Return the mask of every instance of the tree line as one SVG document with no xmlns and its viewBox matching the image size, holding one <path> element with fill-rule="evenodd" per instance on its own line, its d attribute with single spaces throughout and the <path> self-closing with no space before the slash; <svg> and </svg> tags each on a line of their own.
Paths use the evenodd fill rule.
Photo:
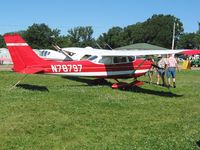
<svg viewBox="0 0 200 150">
<path fill-rule="evenodd" d="M 52 29 L 47 25 L 43 23 L 41 24 L 34 24 L 31 26 L 29 26 L 27 30 L 17 32 L 27 41 L 31 47 L 39 49 L 47 48 L 52 49 L 52 44 L 56 44 L 62 47 L 84 47 L 89 46 L 98 48 L 99 47 L 103 48 L 108 49 L 108 46 L 115 48 L 132 44 L 137 43 L 147 43 L 156 45 L 167 48 L 171 48 L 172 42 L 173 28 L 174 24 L 176 29 L 175 32 L 175 48 L 183 49 L 200 49 L 200 30 L 195 33 L 184 33 L 183 24 L 179 19 L 174 16 L 170 15 L 164 15 L 160 14 L 158 15 L 154 15 L 143 22 L 139 22 L 135 24 L 129 25 L 125 27 L 120 27 L 118 26 L 110 28 L 106 33 L 102 33 L 96 40 L 93 36 L 94 31 L 92 26 L 84 26 L 86 27 L 81 26 L 73 28 L 67 31 L 67 35 L 61 35 L 59 29 Z M 2 36 L 0 34 L 0 47 L 5 47 Z"/>
</svg>

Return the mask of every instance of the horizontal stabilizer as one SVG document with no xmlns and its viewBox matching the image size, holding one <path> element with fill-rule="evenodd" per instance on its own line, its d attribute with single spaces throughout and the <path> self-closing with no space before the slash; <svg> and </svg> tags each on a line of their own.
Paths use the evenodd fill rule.
<svg viewBox="0 0 200 150">
<path fill-rule="evenodd" d="M 31 68 L 24 68 L 24 69 L 19 71 L 20 73 L 27 74 L 34 74 L 41 73 L 45 70 L 42 68 L 35 68 L 29 67 Z"/>
</svg>

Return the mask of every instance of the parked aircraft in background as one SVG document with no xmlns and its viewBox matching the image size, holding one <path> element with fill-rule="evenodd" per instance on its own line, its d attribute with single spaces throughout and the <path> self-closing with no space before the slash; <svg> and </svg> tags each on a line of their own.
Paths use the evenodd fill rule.
<svg viewBox="0 0 200 150">
<path fill-rule="evenodd" d="M 37 54 L 42 58 L 46 60 L 52 60 L 63 61 L 80 60 L 84 60 L 89 58 L 94 50 L 92 47 L 87 47 L 83 48 L 75 47 L 63 48 L 61 49 L 60 47 L 56 46 L 53 47 L 58 51 L 53 50 L 49 50 L 47 49 L 43 50 L 39 50 L 39 52 L 37 49 Z"/>
<path fill-rule="evenodd" d="M 111 78 L 116 80 L 120 78 L 133 78 L 134 82 L 126 85 L 128 86 L 141 84 L 142 83 L 137 81 L 137 78 L 145 74 L 152 66 L 152 62 L 146 59 L 137 59 L 138 56 L 145 55 L 171 54 L 178 53 L 194 53 L 193 51 L 183 50 L 157 50 L 153 51 L 145 50 L 133 51 L 129 50 L 128 51 L 124 50 L 114 50 L 110 51 L 106 50 L 92 49 L 88 50 L 88 52 L 91 56 L 88 60 L 70 61 L 65 61 L 61 62 L 52 60 L 53 61 L 48 61 L 43 59 L 36 55 L 28 44 L 22 39 L 20 35 L 16 34 L 11 35 L 7 34 L 9 35 L 4 35 L 4 39 L 8 48 L 14 64 L 13 70 L 16 72 L 28 74 L 48 74 L 64 76 L 87 77 L 102 78 L 106 79 L 107 78 Z M 127 86 L 123 83 L 118 82 L 111 87 L 116 88 L 123 86 Z M 72 51 L 67 50 L 71 53 Z"/>
<path fill-rule="evenodd" d="M 38 55 L 39 56 L 44 59 L 46 60 L 50 60 L 63 61 L 68 60 L 66 56 L 66 55 L 63 54 L 54 50 L 46 49 L 42 50 L 39 50 L 35 51 Z"/>
<path fill-rule="evenodd" d="M 9 58 L 5 57 L 1 57 L 0 60 L 0 65 L 7 64 L 12 64 L 12 60 Z"/>
<path fill-rule="evenodd" d="M 95 54 L 96 54 L 96 50 L 101 50 L 99 49 L 95 49 L 91 47 L 79 48 L 81 47 L 75 47 L 61 48 L 56 45 L 56 46 L 53 47 L 57 50 L 57 51 L 62 53 L 66 56 L 71 58 L 71 60 L 83 60 L 87 59 Z"/>
<path fill-rule="evenodd" d="M 5 48 L 0 48 L 0 63 L 1 65 L 5 64 L 9 65 L 7 64 L 12 64 L 12 61 L 9 53 L 7 49 Z"/>
</svg>

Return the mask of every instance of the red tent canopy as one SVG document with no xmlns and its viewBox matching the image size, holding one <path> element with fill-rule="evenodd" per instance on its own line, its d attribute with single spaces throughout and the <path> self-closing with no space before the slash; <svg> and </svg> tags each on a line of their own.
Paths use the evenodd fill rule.
<svg viewBox="0 0 200 150">
<path fill-rule="evenodd" d="M 200 50 L 188 50 L 181 52 L 185 55 L 191 56 L 192 55 L 196 55 L 200 54 Z"/>
</svg>

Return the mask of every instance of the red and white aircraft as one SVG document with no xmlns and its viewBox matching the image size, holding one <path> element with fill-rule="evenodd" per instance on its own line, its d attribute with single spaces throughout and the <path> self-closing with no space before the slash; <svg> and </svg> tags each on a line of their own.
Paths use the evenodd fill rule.
<svg viewBox="0 0 200 150">
<path fill-rule="evenodd" d="M 152 62 L 148 60 L 136 59 L 137 56 L 146 55 L 167 54 L 182 53 L 180 52 L 189 53 L 194 53 L 194 51 L 182 50 L 156 50 L 152 51 L 146 50 L 135 51 L 127 50 L 129 51 L 123 50 L 114 50 L 110 51 L 106 50 L 96 50 L 92 57 L 89 58 L 89 60 L 71 61 L 62 62 L 56 61 L 48 61 L 41 58 L 37 56 L 37 55 L 26 42 L 22 39 L 20 35 L 16 34 L 11 35 L 7 34 L 9 35 L 4 35 L 4 38 L 14 64 L 13 71 L 26 74 L 48 74 L 66 76 L 86 77 L 103 78 L 111 78 L 115 79 L 124 78 L 134 78 L 135 80 L 139 77 L 145 74 L 152 66 Z M 111 87 L 116 88 L 122 86 L 119 82 Z M 136 85 L 141 83 L 136 81 L 130 84 Z"/>
</svg>

